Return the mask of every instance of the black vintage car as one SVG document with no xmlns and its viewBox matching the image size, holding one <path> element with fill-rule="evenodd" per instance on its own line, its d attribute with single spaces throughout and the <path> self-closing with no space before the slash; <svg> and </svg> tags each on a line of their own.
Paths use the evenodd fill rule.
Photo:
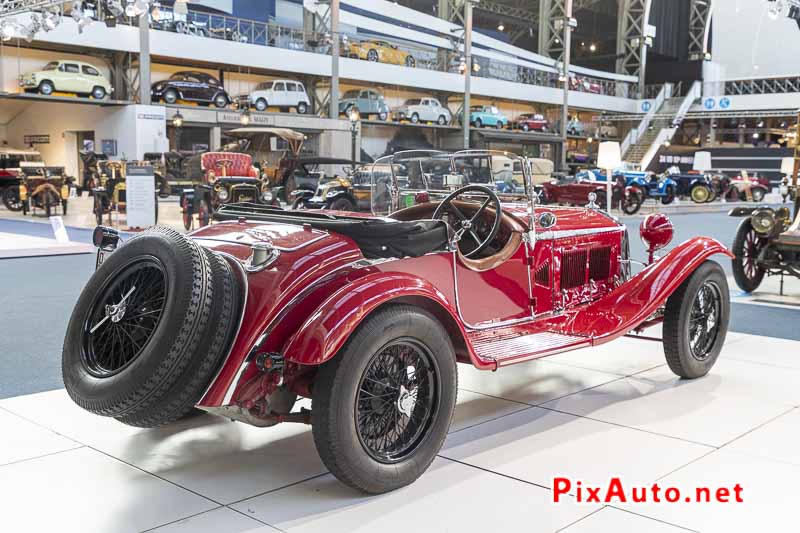
<svg viewBox="0 0 800 533">
<path fill-rule="evenodd" d="M 793 220 L 788 207 L 782 207 L 775 209 L 768 207 L 736 207 L 729 212 L 729 216 L 745 217 L 740 223 L 732 246 L 733 258 L 733 274 L 737 285 L 745 292 L 755 291 L 766 276 L 777 275 L 787 275 L 800 278 L 800 201 L 795 206 L 795 215 Z"/>
<path fill-rule="evenodd" d="M 168 104 L 172 104 L 182 101 L 193 102 L 207 106 L 213 104 L 218 108 L 227 107 L 232 101 L 220 82 L 212 76 L 206 73 L 191 71 L 175 72 L 169 79 L 154 84 L 151 90 L 151 95 L 154 102 L 162 101 Z"/>
<path fill-rule="evenodd" d="M 328 209 L 348 211 L 369 210 L 370 206 L 370 194 L 369 187 L 359 187 L 359 180 L 354 180 L 355 174 L 354 169 L 359 163 L 347 159 L 329 158 L 300 158 L 293 176 L 297 188 L 291 193 L 293 209 Z M 330 175 L 324 171 L 323 167 L 330 169 Z"/>
<path fill-rule="evenodd" d="M 689 197 L 694 203 L 705 203 L 713 201 L 716 196 L 716 192 L 709 175 L 695 172 L 682 173 L 678 166 L 674 166 L 667 169 L 665 175 L 675 181 L 677 185 L 676 195 L 680 197 Z"/>
</svg>

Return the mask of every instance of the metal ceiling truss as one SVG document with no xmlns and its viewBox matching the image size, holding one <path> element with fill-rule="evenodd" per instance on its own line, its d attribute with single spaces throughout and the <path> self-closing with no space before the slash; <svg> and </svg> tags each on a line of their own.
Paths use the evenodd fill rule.
<svg viewBox="0 0 800 533">
<path fill-rule="evenodd" d="M 560 60 L 563 56 L 564 49 L 562 37 L 562 30 L 557 27 L 557 22 L 565 18 L 565 0 L 540 0 L 539 5 L 539 18 L 541 22 L 539 26 L 539 37 L 538 50 L 540 54 Z"/>
<path fill-rule="evenodd" d="M 759 118 L 782 117 L 795 117 L 798 113 L 798 109 L 776 109 L 774 110 L 752 111 L 729 111 L 723 112 L 703 111 L 689 112 L 684 116 L 684 121 L 694 119 L 716 119 Z M 596 115 L 592 117 L 592 121 L 599 122 L 640 122 L 644 114 L 610 114 L 608 115 Z M 652 117 L 653 121 L 661 119 L 671 121 L 675 117 L 671 114 L 657 114 Z"/>
<path fill-rule="evenodd" d="M 643 88 L 646 63 L 647 47 L 645 30 L 648 24 L 652 0 L 619 0 L 619 7 L 617 41 L 617 72 L 619 73 L 638 77 L 640 81 L 640 87 Z"/>
<path fill-rule="evenodd" d="M 703 59 L 708 51 L 708 42 L 712 9 L 712 0 L 691 0 L 690 11 L 689 34 L 689 41 L 688 52 L 690 60 L 698 60 Z"/>
<path fill-rule="evenodd" d="M 0 4 L 0 18 L 19 14 L 35 10 L 47 9 L 53 7 L 63 7 L 63 5 L 68 3 L 63 0 L 3 0 Z"/>
</svg>

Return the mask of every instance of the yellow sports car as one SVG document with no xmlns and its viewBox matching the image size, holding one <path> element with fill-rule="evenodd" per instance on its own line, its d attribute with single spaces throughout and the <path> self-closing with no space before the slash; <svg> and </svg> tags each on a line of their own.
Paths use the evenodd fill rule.
<svg viewBox="0 0 800 533">
<path fill-rule="evenodd" d="M 364 59 L 369 61 L 386 63 L 414 67 L 416 64 L 415 58 L 409 53 L 398 49 L 396 45 L 380 40 L 365 40 L 367 41 L 352 42 L 347 45 L 347 56 L 353 58 Z"/>
</svg>

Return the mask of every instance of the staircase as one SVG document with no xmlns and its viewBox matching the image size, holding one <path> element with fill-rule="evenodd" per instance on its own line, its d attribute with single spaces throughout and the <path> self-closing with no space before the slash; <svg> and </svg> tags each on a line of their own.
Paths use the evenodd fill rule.
<svg viewBox="0 0 800 533">
<path fill-rule="evenodd" d="M 637 165 L 641 165 L 643 159 L 663 129 L 671 127 L 671 123 L 672 119 L 662 118 L 658 118 L 651 121 L 649 126 L 642 136 L 638 138 L 636 142 L 632 144 L 624 156 L 624 160 L 629 163 Z M 667 99 L 658 111 L 658 115 L 668 115 L 674 118 L 681 106 L 683 101 L 682 97 Z"/>
</svg>

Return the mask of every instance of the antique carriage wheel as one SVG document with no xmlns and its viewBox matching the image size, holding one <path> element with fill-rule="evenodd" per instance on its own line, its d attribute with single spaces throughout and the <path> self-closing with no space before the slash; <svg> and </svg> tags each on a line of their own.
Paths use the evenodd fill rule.
<svg viewBox="0 0 800 533">
<path fill-rule="evenodd" d="M 313 387 L 312 427 L 316 447 L 324 463 L 339 480 L 362 491 L 375 494 L 390 491 L 412 483 L 426 470 L 442 446 L 450 424 L 457 394 L 457 378 L 455 353 L 446 331 L 434 316 L 415 306 L 399 304 L 384 307 L 368 317 L 333 358 L 319 367 Z"/>
<path fill-rule="evenodd" d="M 2 190 L 2 199 L 3 203 L 7 209 L 14 212 L 20 212 L 23 208 L 23 203 L 20 199 L 18 187 L 12 185 Z"/>
<path fill-rule="evenodd" d="M 683 378 L 697 378 L 705 375 L 711 369 L 719 355 L 727 333 L 730 311 L 730 298 L 725 274 L 720 265 L 712 261 L 706 261 L 695 270 L 667 300 L 664 313 L 663 337 L 665 356 L 670 369 L 677 375 Z"/>
<path fill-rule="evenodd" d="M 193 229 L 193 214 L 191 211 L 189 202 L 188 198 L 184 197 L 182 204 L 182 218 L 184 227 L 187 232 Z"/>
<path fill-rule="evenodd" d="M 758 257 L 761 251 L 768 243 L 764 238 L 760 237 L 752 226 L 750 218 L 746 218 L 740 224 L 733 243 L 732 251 L 735 256 L 732 263 L 734 278 L 739 288 L 746 292 L 751 292 L 757 289 L 766 274 L 766 270 L 758 264 Z"/>
</svg>

